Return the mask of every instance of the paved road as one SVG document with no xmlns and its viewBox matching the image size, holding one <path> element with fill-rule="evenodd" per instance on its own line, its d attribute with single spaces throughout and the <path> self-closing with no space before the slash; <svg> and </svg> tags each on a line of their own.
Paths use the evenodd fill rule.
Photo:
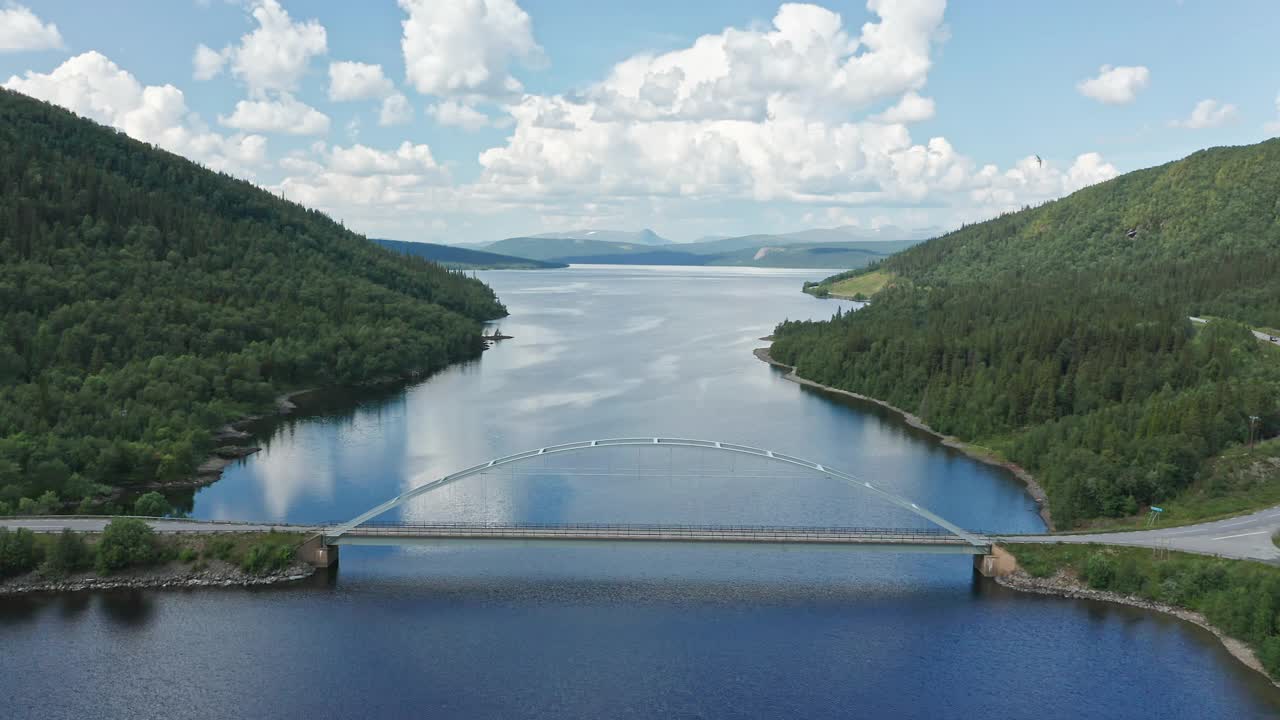
<svg viewBox="0 0 1280 720">
<path fill-rule="evenodd" d="M 1028 543 L 1096 543 L 1157 548 L 1243 559 L 1251 559 L 1280 564 L 1280 551 L 1272 541 L 1272 535 L 1280 531 L 1280 505 L 1248 515 L 1189 526 L 1126 532 L 1055 535 L 1011 536 L 997 538 L 999 542 Z"/>
<path fill-rule="evenodd" d="M 1274 345 L 1280 346 L 1280 336 L 1271 336 L 1265 333 L 1255 330 L 1251 330 L 1256 338 L 1261 341 L 1270 343 Z M 1208 322 L 1207 319 L 1196 317 L 1189 317 L 1189 320 L 1198 324 L 1204 324 Z"/>
<path fill-rule="evenodd" d="M 318 528 L 296 525 L 171 519 L 148 519 L 147 521 L 157 532 L 166 533 L 200 532 L 205 533 L 225 532 L 229 533 L 268 532 L 274 529 L 283 532 L 299 532 L 314 531 Z M 72 517 L 46 516 L 42 517 L 0 517 L 0 526 L 12 529 L 23 528 L 36 532 L 61 532 L 64 528 L 80 532 L 101 532 L 111 518 L 103 517 Z"/>
</svg>

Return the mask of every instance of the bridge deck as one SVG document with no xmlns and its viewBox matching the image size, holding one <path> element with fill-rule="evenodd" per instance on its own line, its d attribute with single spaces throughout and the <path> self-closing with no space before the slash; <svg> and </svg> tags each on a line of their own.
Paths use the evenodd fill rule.
<svg viewBox="0 0 1280 720">
<path fill-rule="evenodd" d="M 859 546 L 863 549 L 890 548 L 929 552 L 986 553 L 990 544 L 976 545 L 945 531 L 933 530 L 836 527 L 714 526 L 642 524 L 508 524 L 431 523 L 427 524 L 365 524 L 352 529 L 337 537 L 327 539 L 331 544 L 350 545 L 405 544 L 426 541 L 453 540 L 619 541 L 644 542 L 677 542 L 805 544 Z"/>
</svg>

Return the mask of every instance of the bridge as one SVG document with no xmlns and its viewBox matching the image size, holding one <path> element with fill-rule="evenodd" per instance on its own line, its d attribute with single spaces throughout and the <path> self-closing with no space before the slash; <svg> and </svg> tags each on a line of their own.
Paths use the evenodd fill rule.
<svg viewBox="0 0 1280 720">
<path fill-rule="evenodd" d="M 304 549 L 304 557 L 317 566 L 335 563 L 341 545 L 400 545 L 455 541 L 662 542 L 739 543 L 836 546 L 864 550 L 963 554 L 984 558 L 992 554 L 991 541 L 985 536 L 965 530 L 912 501 L 875 484 L 822 464 L 765 449 L 725 442 L 675 438 L 614 438 L 567 443 L 522 452 L 491 460 L 427 482 L 377 506 L 347 522 L 322 529 Z M 749 457 L 784 468 L 798 467 L 815 475 L 840 481 L 927 521 L 932 526 L 926 529 L 739 525 L 609 524 L 389 523 L 379 523 L 375 519 L 418 498 L 453 484 L 503 468 L 558 455 L 626 447 L 643 448 L 694 448 Z"/>
<path fill-rule="evenodd" d="M 424 483 L 340 524 L 303 525 L 148 518 L 157 532 L 303 532 L 312 537 L 299 548 L 299 558 L 320 568 L 335 564 L 342 545 L 415 545 L 448 542 L 493 542 L 549 543 L 554 542 L 757 544 L 836 547 L 856 550 L 975 555 L 975 567 L 987 575 L 998 565 L 1000 552 L 987 536 L 964 529 L 892 491 L 829 466 L 761 448 L 716 441 L 669 438 L 618 438 L 575 442 L 535 449 L 491 460 Z M 737 458 L 748 457 L 772 469 L 762 473 L 735 466 L 718 475 L 703 468 L 690 474 L 672 473 L 672 477 L 712 476 L 725 480 L 762 480 L 777 484 L 788 476 L 783 470 L 800 468 L 807 478 L 825 478 L 842 482 L 875 499 L 909 512 L 929 524 L 924 528 L 886 528 L 876 527 L 688 524 L 498 523 L 379 521 L 379 517 L 448 486 L 506 468 L 514 468 L 561 455 L 597 452 L 609 448 L 634 448 L 639 452 L 656 448 L 693 448 Z M 37 532 L 58 532 L 66 528 L 82 532 L 101 532 L 109 517 L 0 518 L 0 525 L 27 528 Z M 637 469 L 633 475 L 643 478 L 645 471 Z"/>
</svg>

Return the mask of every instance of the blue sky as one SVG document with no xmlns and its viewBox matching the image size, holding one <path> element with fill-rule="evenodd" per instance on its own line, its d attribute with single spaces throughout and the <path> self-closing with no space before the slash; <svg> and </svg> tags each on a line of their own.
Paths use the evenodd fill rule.
<svg viewBox="0 0 1280 720">
<path fill-rule="evenodd" d="M 95 3 L 68 0 L 0 1 L 0 81 L 327 212 L 368 235 L 443 242 L 476 242 L 558 229 L 651 227 L 672 239 L 845 225 L 951 226 L 1064 194 L 1122 172 L 1171 160 L 1206 146 L 1257 142 L 1280 133 L 1274 35 L 1280 10 L 1277 3 L 1156 0 L 1057 3 L 915 0 L 789 4 L 753 0 L 612 2 L 575 0 L 163 1 Z"/>
</svg>

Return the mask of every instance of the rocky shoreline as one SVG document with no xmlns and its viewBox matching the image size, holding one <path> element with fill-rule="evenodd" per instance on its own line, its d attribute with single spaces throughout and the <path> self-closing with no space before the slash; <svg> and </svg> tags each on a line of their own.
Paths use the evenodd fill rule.
<svg viewBox="0 0 1280 720">
<path fill-rule="evenodd" d="M 1008 470 L 1025 485 L 1028 493 L 1037 503 L 1040 516 L 1051 533 L 1055 528 L 1047 501 L 1047 496 L 1042 487 L 1028 471 L 1015 463 L 995 457 L 953 436 L 946 435 L 931 428 L 918 416 L 881 400 L 853 392 L 825 385 L 799 376 L 794 367 L 780 362 L 771 357 L 768 347 L 753 350 L 757 359 L 787 371 L 786 379 L 804 385 L 879 405 L 898 414 L 911 426 L 935 436 L 945 445 L 960 451 L 973 459 Z"/>
<path fill-rule="evenodd" d="M 1242 641 L 1226 634 L 1212 624 L 1200 613 L 1183 608 L 1155 602 L 1136 596 L 1088 588 L 1067 571 L 1061 570 L 1053 576 L 1044 578 L 1035 578 L 1020 569 L 1012 573 L 995 579 L 1001 586 L 1018 591 L 1077 599 L 1084 599 L 1115 603 L 1168 614 L 1199 626 L 1212 633 L 1223 645 L 1231 655 L 1248 667 L 1266 676 L 1276 687 L 1280 687 L 1280 683 L 1269 676 L 1253 650 Z"/>
<path fill-rule="evenodd" d="M 244 587 L 270 585 L 304 580 L 314 574 L 315 568 L 305 564 L 298 563 L 281 572 L 263 575 L 251 575 L 228 563 L 214 562 L 204 569 L 196 570 L 190 566 L 173 563 L 159 567 L 131 570 L 116 575 L 104 577 L 91 573 L 82 573 L 60 578 L 46 578 L 35 572 L 0 582 L 0 596 L 36 593 L 55 593 L 125 589 L 180 589 L 222 587 Z"/>
</svg>

